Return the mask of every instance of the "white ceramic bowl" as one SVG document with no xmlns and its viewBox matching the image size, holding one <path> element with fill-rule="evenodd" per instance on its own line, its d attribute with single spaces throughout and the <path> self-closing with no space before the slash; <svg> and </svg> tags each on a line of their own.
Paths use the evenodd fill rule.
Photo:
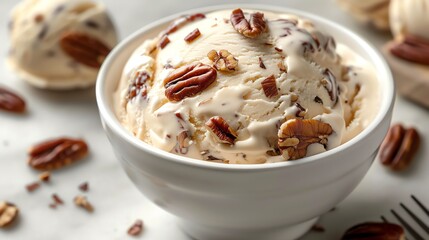
<svg viewBox="0 0 429 240">
<path fill-rule="evenodd" d="M 304 234 L 314 223 L 320 215 L 327 212 L 345 198 L 357 185 L 365 175 L 376 155 L 378 148 L 390 125 L 394 96 L 394 85 L 390 71 L 384 60 L 374 48 L 355 34 L 333 22 L 305 12 L 274 6 L 250 5 L 225 5 L 194 10 L 172 16 L 155 22 L 144 27 L 129 37 L 113 50 L 103 65 L 97 81 L 97 101 L 104 128 L 116 155 L 128 175 L 134 183 L 149 199 L 162 208 L 180 218 L 181 225 L 187 233 L 197 239 L 210 240 L 245 239 L 284 240 L 295 239 Z M 344 43 L 373 64 L 376 68 L 381 88 L 381 102 L 372 103 L 379 106 L 378 114 L 372 123 L 361 133 L 350 141 L 332 150 L 296 161 L 257 165 L 228 165 L 192 159 L 175 155 L 155 148 L 141 141 L 123 128 L 114 114 L 112 96 L 120 78 L 121 71 L 131 53 L 147 38 L 153 37 L 174 19 L 188 13 L 205 12 L 236 7 L 249 8 L 296 14 L 311 20 L 321 29 L 333 35 L 338 42 Z"/>
</svg>

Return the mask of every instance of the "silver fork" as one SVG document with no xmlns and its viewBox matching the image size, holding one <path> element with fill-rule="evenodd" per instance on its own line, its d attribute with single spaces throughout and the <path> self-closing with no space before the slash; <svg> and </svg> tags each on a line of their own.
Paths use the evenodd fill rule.
<svg viewBox="0 0 429 240">
<path fill-rule="evenodd" d="M 401 201 L 400 205 L 403 210 L 414 220 L 417 224 L 428 236 L 424 237 L 423 237 L 403 218 L 393 209 L 389 210 L 392 214 L 408 232 L 415 240 L 422 240 L 429 239 L 429 230 L 429 226 L 423 221 L 412 211 L 404 204 Z M 429 211 L 427 207 L 415 196 L 411 194 L 411 197 L 413 200 L 425 214 L 429 217 Z M 388 222 L 388 220 L 383 216 L 381 216 L 381 218 L 384 222 Z M 404 238 L 408 240 L 410 238 Z"/>
</svg>

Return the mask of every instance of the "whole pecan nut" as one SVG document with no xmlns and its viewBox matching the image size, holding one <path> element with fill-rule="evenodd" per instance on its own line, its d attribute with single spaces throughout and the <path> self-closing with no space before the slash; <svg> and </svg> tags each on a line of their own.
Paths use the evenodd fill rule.
<svg viewBox="0 0 429 240">
<path fill-rule="evenodd" d="M 51 140 L 40 143 L 32 147 L 29 151 L 29 158 L 28 162 L 31 167 L 38 170 L 44 171 L 48 171 L 61 168 L 65 166 L 73 163 L 81 159 L 87 155 L 88 151 L 88 147 L 86 143 L 82 140 L 66 138 L 58 138 L 60 139 Z"/>
<path fill-rule="evenodd" d="M 406 35 L 402 41 L 398 42 L 394 42 L 390 48 L 390 52 L 397 57 L 409 61 L 421 64 L 429 65 L 429 41 L 416 36 L 410 35 Z"/>
<path fill-rule="evenodd" d="M 6 227 L 11 225 L 17 217 L 18 216 L 19 210 L 14 204 L 6 202 L 0 202 L 0 228 Z"/>
<path fill-rule="evenodd" d="M 232 145 L 234 144 L 237 137 L 238 136 L 235 130 L 230 127 L 226 120 L 219 116 L 217 116 L 210 118 L 205 124 L 207 129 L 212 133 L 219 142 Z"/>
<path fill-rule="evenodd" d="M 332 134 L 333 130 L 331 126 L 318 120 L 310 119 L 292 119 L 285 122 L 280 126 L 278 133 L 278 145 L 284 157 L 287 152 L 287 157 L 292 160 L 294 160 L 305 157 L 307 152 L 307 147 L 314 143 L 318 143 L 324 145 L 325 149 L 328 142 L 328 136 Z"/>
<path fill-rule="evenodd" d="M 26 104 L 24 100 L 21 97 L 7 89 L 0 87 L 0 109 L 2 109 L 11 112 L 19 113 L 24 112 L 26 108 Z"/>
<path fill-rule="evenodd" d="M 385 165 L 390 167 L 393 171 L 400 171 L 405 169 L 409 166 L 418 150 L 420 143 L 420 137 L 416 129 L 412 128 L 406 129 L 400 124 L 396 124 L 391 127 L 384 141 L 380 148 L 380 153 L 379 157 L 381 162 Z"/>
<path fill-rule="evenodd" d="M 170 101 L 175 102 L 181 101 L 185 98 L 194 96 L 200 93 L 210 86 L 217 78 L 217 74 L 216 70 L 209 66 L 201 63 L 197 63 L 195 64 L 187 65 L 177 69 L 168 75 L 164 81 L 165 91 L 165 95 Z"/>
<path fill-rule="evenodd" d="M 240 33 L 244 36 L 250 38 L 255 38 L 257 37 L 265 31 L 267 27 L 266 24 L 263 13 L 257 12 L 250 14 L 250 22 L 246 19 L 242 10 L 240 9 L 234 9 L 230 17 L 230 20 L 232 25 L 235 29 L 236 31 Z"/>
<path fill-rule="evenodd" d="M 405 236 L 404 229 L 400 226 L 395 224 L 389 223 L 377 223 L 370 222 L 366 223 L 359 224 L 348 229 L 344 234 L 340 240 L 404 240 Z"/>
<path fill-rule="evenodd" d="M 214 68 L 219 71 L 224 71 L 231 72 L 237 70 L 238 65 L 238 61 L 229 51 L 225 50 L 221 50 L 218 52 L 215 50 L 211 50 L 207 55 L 207 56 L 210 60 L 214 62 Z"/>
<path fill-rule="evenodd" d="M 100 68 L 104 60 L 111 50 L 112 49 L 98 39 L 89 35 L 84 33 L 74 32 L 67 32 L 62 36 L 60 41 L 60 45 L 62 49 L 65 53 L 76 61 L 80 63 L 89 67 L 96 68 Z"/>
</svg>

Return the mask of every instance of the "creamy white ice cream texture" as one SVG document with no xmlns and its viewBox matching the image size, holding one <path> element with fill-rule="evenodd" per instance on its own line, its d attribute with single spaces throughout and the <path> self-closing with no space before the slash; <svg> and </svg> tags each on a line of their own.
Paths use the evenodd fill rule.
<svg viewBox="0 0 429 240">
<path fill-rule="evenodd" d="M 169 152 L 193 158 L 235 164 L 278 162 L 288 160 L 287 154 L 281 155 L 277 146 L 279 126 L 289 119 L 315 119 L 329 124 L 333 130 L 326 145 L 316 143 L 309 146 L 307 150 L 307 157 L 334 148 L 356 136 L 372 121 L 377 111 L 375 104 L 378 98 L 378 83 L 373 67 L 366 61 L 342 44 L 336 44 L 333 38 L 317 30 L 310 21 L 294 16 L 263 11 L 267 24 L 267 31 L 256 38 L 248 38 L 238 33 L 230 23 L 231 10 L 208 13 L 204 18 L 186 24 L 168 36 L 170 42 L 162 50 L 157 46 L 161 38 L 147 39 L 132 55 L 124 68 L 120 83 L 115 94 L 116 113 L 121 123 L 134 135 L 149 144 Z M 198 62 L 209 65 L 214 64 L 206 55 L 212 50 L 218 51 L 224 49 L 228 51 L 238 60 L 237 70 L 230 72 L 217 71 L 217 80 L 203 91 L 195 96 L 176 102 L 169 101 L 165 95 L 164 79 L 173 71 L 182 66 Z M 237 138 L 234 144 L 221 143 L 205 126 L 206 121 L 214 116 L 221 116 L 237 134 Z M 274 97 L 266 97 L 260 83 L 272 74 L 275 78 L 279 94 Z M 185 37 L 197 27 L 202 34 L 191 43 L 184 41 Z M 143 89 L 130 99 L 130 94 L 135 88 Z M 183 130 L 187 132 L 185 143 L 180 135 Z M 143 83 L 142 78 L 147 79 L 143 87 L 135 82 Z M 247 15 L 257 10 L 244 10 Z"/>
<path fill-rule="evenodd" d="M 90 67 L 76 61 L 64 52 L 60 45 L 60 40 L 64 33 L 75 32 L 86 34 L 101 41 L 109 48 L 113 48 L 117 42 L 117 33 L 104 5 L 90 0 L 24 0 L 13 9 L 9 26 L 11 47 L 7 62 L 21 78 L 38 87 L 56 89 L 66 89 L 86 87 L 95 84 L 98 68 Z"/>
</svg>

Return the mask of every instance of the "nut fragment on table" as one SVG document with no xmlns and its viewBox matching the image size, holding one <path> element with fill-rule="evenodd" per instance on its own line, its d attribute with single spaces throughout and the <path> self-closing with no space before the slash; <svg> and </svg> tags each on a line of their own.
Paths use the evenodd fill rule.
<svg viewBox="0 0 429 240">
<path fill-rule="evenodd" d="M 28 184 L 27 183 L 26 188 L 28 192 L 32 192 L 39 188 L 40 186 L 41 185 L 37 182 L 33 182 L 33 183 Z"/>
<path fill-rule="evenodd" d="M 19 210 L 14 204 L 7 202 L 3 202 L 0 202 L 0 228 L 6 227 L 11 225 L 14 222 L 18 215 L 19 211 Z"/>
<path fill-rule="evenodd" d="M 341 240 L 400 240 L 404 240 L 405 236 L 404 229 L 400 226 L 396 224 L 388 223 L 377 223 L 369 222 L 365 223 L 359 224 L 348 229 L 342 237 Z"/>
<path fill-rule="evenodd" d="M 43 182 L 49 182 L 50 180 L 50 172 L 48 171 L 44 171 L 46 172 L 41 172 L 43 173 L 39 174 L 39 179 Z"/>
<path fill-rule="evenodd" d="M 400 171 L 406 169 L 411 163 L 420 146 L 420 136 L 416 129 L 411 127 L 407 129 L 400 124 L 394 124 L 389 130 L 387 135 L 382 144 L 380 148 L 379 157 L 381 162 L 395 171 Z"/>
<path fill-rule="evenodd" d="M 0 87 L 0 110 L 4 110 L 9 112 L 20 113 L 24 112 L 26 108 L 26 104 L 24 100 L 19 96 L 15 93 L 14 93 L 10 90 Z"/>
<path fill-rule="evenodd" d="M 29 158 L 28 162 L 31 167 L 37 170 L 48 171 L 58 169 L 71 164 L 84 158 L 88 153 L 88 147 L 84 140 L 79 139 L 63 138 L 57 138 L 59 139 L 50 140 L 37 144 L 29 149 Z"/>
<path fill-rule="evenodd" d="M 78 206 L 84 209 L 89 212 L 93 212 L 94 210 L 93 206 L 92 205 L 87 199 L 85 196 L 84 196 L 79 195 L 74 198 L 74 203 Z"/>
<path fill-rule="evenodd" d="M 139 219 L 138 218 L 128 230 L 128 234 L 132 236 L 137 236 L 142 232 L 143 228 L 143 221 Z"/>
<path fill-rule="evenodd" d="M 89 184 L 88 182 L 85 182 L 81 183 L 78 187 L 81 191 L 86 192 L 89 190 Z"/>
</svg>

